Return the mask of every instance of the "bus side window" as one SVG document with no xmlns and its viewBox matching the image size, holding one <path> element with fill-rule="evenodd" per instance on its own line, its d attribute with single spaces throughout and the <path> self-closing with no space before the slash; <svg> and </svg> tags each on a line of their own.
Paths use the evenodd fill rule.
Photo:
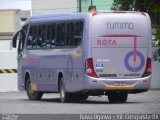
<svg viewBox="0 0 160 120">
<path fill-rule="evenodd" d="M 79 21 L 77 21 L 76 23 L 75 21 L 74 32 L 75 30 L 74 39 L 74 44 L 75 46 L 79 45 L 80 41 L 81 43 L 83 29 L 83 22 Z"/>
<path fill-rule="evenodd" d="M 67 31 L 66 34 L 66 46 L 69 47 L 70 45 L 70 31 L 71 23 L 69 21 L 66 26 Z"/>
<path fill-rule="evenodd" d="M 51 48 L 52 42 L 51 44 L 52 40 L 52 26 L 53 25 L 49 24 L 47 26 L 47 33 L 46 44 L 46 48 Z"/>
<path fill-rule="evenodd" d="M 62 27 L 61 40 L 61 46 L 63 46 L 64 47 L 66 43 L 66 22 L 64 22 L 62 23 Z"/>
<path fill-rule="evenodd" d="M 66 47 L 73 47 L 74 45 L 74 26 L 73 22 L 67 22 L 66 27 L 66 42 L 65 40 L 66 44 L 65 42 Z"/>
<path fill-rule="evenodd" d="M 32 48 L 33 36 L 33 26 L 31 26 L 29 32 L 27 39 L 27 43 L 26 47 L 30 49 Z"/>
<path fill-rule="evenodd" d="M 41 48 L 42 46 L 43 33 L 43 27 L 44 26 L 40 25 L 38 27 L 38 33 L 37 37 L 38 35 L 37 40 L 37 48 Z"/>
<path fill-rule="evenodd" d="M 35 25 L 34 24 L 32 33 L 33 37 L 33 39 L 32 42 L 33 40 L 32 44 L 32 48 L 36 48 L 37 44 L 37 25 Z"/>
<path fill-rule="evenodd" d="M 47 36 L 46 38 L 47 35 L 46 30 L 47 32 L 46 25 L 43 25 L 42 28 L 42 41 L 41 48 L 46 48 L 46 42 Z"/>
<path fill-rule="evenodd" d="M 82 40 L 83 34 L 84 22 L 82 21 L 80 21 L 80 34 Z"/>
<path fill-rule="evenodd" d="M 73 47 L 75 46 L 74 41 L 74 31 L 75 33 L 74 28 L 74 22 L 71 22 L 70 33 L 69 32 L 70 36 L 70 40 L 69 38 L 70 42 L 70 46 Z"/>
<path fill-rule="evenodd" d="M 66 41 L 66 22 L 60 22 L 62 23 L 58 23 L 57 26 L 57 32 L 56 41 L 56 45 L 61 47 L 65 47 Z"/>
<path fill-rule="evenodd" d="M 73 22 L 68 22 L 67 25 L 66 29 L 67 27 L 66 42 L 66 46 L 73 47 L 75 47 L 80 44 L 81 40 L 82 40 L 83 30 L 83 22 L 81 21 L 71 21 Z"/>
<path fill-rule="evenodd" d="M 62 31 L 62 27 L 61 23 L 58 23 L 57 26 L 57 31 L 56 42 L 56 46 L 61 46 L 61 39 Z"/>
<path fill-rule="evenodd" d="M 51 46 L 53 49 L 56 45 L 55 46 L 56 38 L 56 23 L 53 23 L 52 25 L 52 29 L 51 42 Z"/>
</svg>

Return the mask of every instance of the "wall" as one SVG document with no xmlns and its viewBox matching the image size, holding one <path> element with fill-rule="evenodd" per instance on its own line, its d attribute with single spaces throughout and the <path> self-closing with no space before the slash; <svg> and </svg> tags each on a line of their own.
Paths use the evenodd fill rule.
<svg viewBox="0 0 160 120">
<path fill-rule="evenodd" d="M 4 40 L 3 39 L 2 37 L 7 36 L 12 36 L 13 32 L 17 31 L 19 28 L 20 30 L 20 28 L 24 22 L 21 22 L 21 18 L 29 18 L 30 16 L 30 11 L 22 11 L 18 9 L 2 9 L 4 10 L 0 10 L 0 40 Z"/>
<path fill-rule="evenodd" d="M 0 19 L 1 17 L 0 22 L 0 33 L 10 32 L 14 32 L 14 11 L 0 11 Z"/>
<path fill-rule="evenodd" d="M 63 12 L 77 12 L 77 0 L 32 0 L 31 6 L 32 8 L 31 7 L 32 11 L 32 15 L 41 14 L 48 13 Z"/>
</svg>

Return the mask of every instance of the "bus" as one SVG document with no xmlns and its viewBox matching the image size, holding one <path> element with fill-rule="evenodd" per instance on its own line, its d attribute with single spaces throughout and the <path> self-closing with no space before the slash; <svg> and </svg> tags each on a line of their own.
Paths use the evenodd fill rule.
<svg viewBox="0 0 160 120">
<path fill-rule="evenodd" d="M 151 74 L 152 50 L 151 27 L 151 23 L 149 15 L 145 12 L 109 11 L 111 12 L 81 13 L 60 13 L 40 15 L 30 17 L 22 27 L 22 28 L 13 35 L 12 45 L 18 49 L 18 74 L 18 89 L 21 91 L 26 91 L 27 95 L 30 100 L 41 100 L 43 93 L 59 93 L 61 102 L 70 102 L 84 100 L 91 96 L 99 96 L 104 95 L 108 96 L 108 101 L 111 103 L 126 103 L 129 94 L 145 92 L 150 89 L 151 81 Z"/>
</svg>

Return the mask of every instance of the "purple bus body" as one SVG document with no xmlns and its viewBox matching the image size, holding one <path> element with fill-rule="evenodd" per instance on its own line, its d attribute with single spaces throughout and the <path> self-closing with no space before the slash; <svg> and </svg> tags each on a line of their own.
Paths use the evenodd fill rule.
<svg viewBox="0 0 160 120">
<path fill-rule="evenodd" d="M 109 12 L 107 13 L 98 13 L 93 16 L 89 13 L 77 13 L 63 14 L 47 15 L 35 17 L 30 18 L 25 24 L 36 23 L 43 21 L 46 23 L 52 21 L 57 21 L 65 20 L 67 21 L 79 19 L 84 19 L 83 37 L 81 43 L 76 47 L 70 48 L 44 49 L 40 49 L 30 50 L 26 49 L 26 40 L 22 53 L 22 57 L 19 63 L 18 68 L 18 90 L 25 90 L 26 82 L 26 78 L 29 74 L 32 84 L 32 86 L 35 91 L 52 92 L 58 92 L 58 88 L 59 78 L 62 74 L 65 82 L 65 88 L 67 92 L 74 92 L 96 90 L 130 90 L 149 89 L 151 82 L 151 75 L 143 77 L 147 64 L 147 60 L 152 58 L 151 49 L 151 29 L 150 20 L 148 14 L 143 15 L 139 12 L 133 13 L 115 13 Z M 93 69 L 86 68 L 86 62 L 88 58 L 91 58 L 93 63 Z M 97 77 L 86 75 L 92 70 Z"/>
</svg>

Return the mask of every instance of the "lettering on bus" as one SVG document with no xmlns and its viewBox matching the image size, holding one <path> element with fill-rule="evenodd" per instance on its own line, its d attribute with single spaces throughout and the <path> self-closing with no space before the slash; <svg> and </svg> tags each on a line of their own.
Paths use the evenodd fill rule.
<svg viewBox="0 0 160 120">
<path fill-rule="evenodd" d="M 97 45 L 111 46 L 117 46 L 117 44 L 116 40 L 109 39 L 107 40 L 108 39 L 99 40 L 101 39 L 97 40 Z"/>
<path fill-rule="evenodd" d="M 106 25 L 107 29 L 111 29 L 114 30 L 115 29 L 119 29 L 124 30 L 122 29 L 127 30 L 133 30 L 134 28 L 134 24 L 131 22 L 107 22 L 107 27 Z"/>
</svg>

